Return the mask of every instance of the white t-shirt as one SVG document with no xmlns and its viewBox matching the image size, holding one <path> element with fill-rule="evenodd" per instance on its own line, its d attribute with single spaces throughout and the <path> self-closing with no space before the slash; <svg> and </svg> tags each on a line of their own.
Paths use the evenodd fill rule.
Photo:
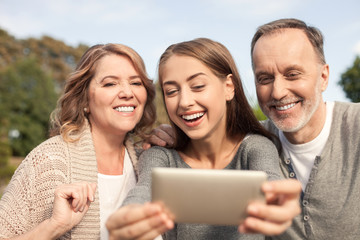
<svg viewBox="0 0 360 240">
<path fill-rule="evenodd" d="M 297 179 L 301 182 L 303 191 L 305 191 L 306 186 L 316 157 L 320 155 L 326 143 L 330 133 L 334 106 L 334 102 L 326 102 L 326 118 L 324 126 L 321 132 L 316 138 L 309 142 L 302 144 L 292 144 L 287 140 L 282 131 L 279 132 L 279 137 L 282 144 L 284 154 L 286 158 L 290 159 L 292 165 L 294 169 Z"/>
<path fill-rule="evenodd" d="M 130 190 L 136 185 L 136 177 L 132 163 L 128 154 L 127 150 L 125 148 L 124 164 L 123 175 L 105 175 L 98 172 L 98 189 L 99 193 L 100 213 L 100 240 L 108 240 L 109 236 L 105 224 L 108 218 L 113 212 L 119 208 Z"/>
</svg>

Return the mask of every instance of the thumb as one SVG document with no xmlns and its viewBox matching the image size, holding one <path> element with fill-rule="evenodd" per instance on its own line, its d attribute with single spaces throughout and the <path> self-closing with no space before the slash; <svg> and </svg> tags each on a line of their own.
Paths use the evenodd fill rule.
<svg viewBox="0 0 360 240">
<path fill-rule="evenodd" d="M 90 183 L 90 185 L 94 193 L 96 191 L 97 185 L 96 183 Z"/>
<path fill-rule="evenodd" d="M 92 203 L 95 199 L 95 196 L 97 185 L 96 183 L 90 183 L 89 186 L 90 184 L 90 188 L 89 191 L 90 189 L 89 193 L 88 198 Z"/>
</svg>

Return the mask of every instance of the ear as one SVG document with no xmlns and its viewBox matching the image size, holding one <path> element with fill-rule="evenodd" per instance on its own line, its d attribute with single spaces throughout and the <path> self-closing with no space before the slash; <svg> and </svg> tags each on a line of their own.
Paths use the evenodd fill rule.
<svg viewBox="0 0 360 240">
<path fill-rule="evenodd" d="M 329 66 L 330 65 L 326 64 L 322 66 L 321 75 L 321 79 L 322 83 L 321 84 L 321 89 L 323 93 L 327 88 L 329 79 Z"/>
<path fill-rule="evenodd" d="M 225 81 L 225 93 L 226 101 L 231 101 L 233 98 L 235 93 L 233 81 L 233 77 L 232 74 L 228 74 Z"/>
</svg>

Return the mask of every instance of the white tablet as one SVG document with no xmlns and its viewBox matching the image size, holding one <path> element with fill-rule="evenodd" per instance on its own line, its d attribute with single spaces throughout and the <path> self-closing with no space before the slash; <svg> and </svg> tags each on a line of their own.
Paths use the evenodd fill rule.
<svg viewBox="0 0 360 240">
<path fill-rule="evenodd" d="M 265 172 L 244 170 L 220 170 L 198 169 L 172 168 L 154 168 L 152 171 L 152 202 L 158 201 L 163 203 L 175 217 L 175 222 L 182 223 L 202 223 L 218 225 L 238 225 L 247 217 L 246 208 L 249 202 L 254 201 L 258 201 L 265 202 L 265 198 L 260 186 L 267 180 L 267 175 Z"/>
</svg>

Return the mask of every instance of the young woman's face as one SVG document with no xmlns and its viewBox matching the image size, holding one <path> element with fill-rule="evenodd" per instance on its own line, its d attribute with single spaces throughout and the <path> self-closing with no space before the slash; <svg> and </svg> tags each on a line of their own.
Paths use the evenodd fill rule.
<svg viewBox="0 0 360 240">
<path fill-rule="evenodd" d="M 126 57 L 112 54 L 104 57 L 98 62 L 95 75 L 90 83 L 89 90 L 89 117 L 92 127 L 92 131 L 97 130 L 107 134 L 125 134 L 133 129 L 142 117 L 147 98 L 147 92 L 139 75 L 134 68 L 133 63 Z"/>
<path fill-rule="evenodd" d="M 208 138 L 212 136 L 220 137 L 225 134 L 226 126 L 226 101 L 232 99 L 233 95 L 233 85 L 230 76 L 225 80 L 220 79 L 212 73 L 210 69 L 196 59 L 191 57 L 174 55 L 167 60 L 162 70 L 162 84 L 166 106 L 170 119 L 190 138 L 194 140 L 199 140 Z"/>
</svg>

